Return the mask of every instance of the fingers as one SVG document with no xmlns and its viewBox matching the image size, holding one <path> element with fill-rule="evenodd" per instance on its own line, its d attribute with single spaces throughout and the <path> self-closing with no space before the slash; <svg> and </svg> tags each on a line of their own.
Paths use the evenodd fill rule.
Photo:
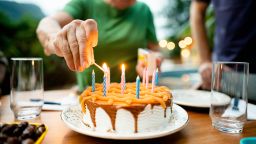
<svg viewBox="0 0 256 144">
<path fill-rule="evenodd" d="M 78 21 L 73 21 L 71 25 L 69 26 L 69 30 L 67 32 L 67 37 L 69 46 L 72 53 L 74 65 L 75 65 L 75 70 L 77 70 L 78 71 L 81 65 L 80 61 L 79 48 L 79 47 L 76 36 L 76 26 L 80 24 L 79 23 Z"/>
<path fill-rule="evenodd" d="M 88 59 L 88 54 L 86 50 L 87 49 L 88 49 L 86 41 L 86 33 L 83 27 L 80 26 L 76 28 L 76 36 L 79 47 L 79 57 L 81 65 L 82 66 L 78 69 L 81 71 L 85 68 L 88 67 L 89 64 Z"/>
<path fill-rule="evenodd" d="M 161 63 L 162 65 L 163 58 L 160 57 L 156 59 L 156 62 L 158 70 L 161 71 Z"/>
<path fill-rule="evenodd" d="M 202 80 L 202 88 L 205 89 L 209 90 L 211 87 L 211 82 L 212 68 L 212 64 L 210 63 L 204 63 L 206 64 L 202 64 L 199 69 L 199 72 L 201 76 Z"/>
<path fill-rule="evenodd" d="M 83 69 L 88 67 L 92 64 L 94 63 L 94 56 L 93 47 L 95 47 L 97 45 L 98 41 L 98 36 L 97 23 L 93 20 L 90 19 L 82 22 L 80 27 L 78 28 L 76 32 L 79 46 L 80 60 L 81 64 L 82 62 L 82 67 L 79 69 L 83 70 Z"/>
<path fill-rule="evenodd" d="M 89 20 L 83 21 L 79 20 L 75 20 L 70 23 L 62 28 L 62 30 L 52 37 L 50 38 L 52 46 L 54 50 L 54 53 L 59 56 L 64 58 L 69 68 L 70 69 L 74 71 L 82 71 L 86 68 L 90 66 L 94 61 L 94 56 L 93 47 L 97 46 L 98 40 L 98 36 L 97 23 L 93 20 Z M 46 51 L 45 51 L 46 54 L 50 52 Z"/>
<path fill-rule="evenodd" d="M 142 65 L 137 64 L 136 66 L 136 70 L 139 76 L 142 77 L 143 77 L 143 73 L 144 67 L 143 69 Z"/>
<path fill-rule="evenodd" d="M 86 32 L 86 36 L 89 43 L 91 43 L 92 48 L 93 47 L 97 46 L 98 40 L 98 30 L 96 21 L 92 19 L 89 19 L 84 21 L 83 20 L 82 25 L 83 27 Z"/>
<path fill-rule="evenodd" d="M 66 34 L 65 32 L 67 31 L 65 31 L 61 32 L 57 37 L 57 40 L 59 44 L 60 45 L 58 45 L 61 51 L 62 55 L 64 58 L 70 70 L 74 71 L 76 70 L 75 67 L 73 59 L 73 56 L 69 46 L 69 44 L 66 37 L 65 38 Z"/>
</svg>

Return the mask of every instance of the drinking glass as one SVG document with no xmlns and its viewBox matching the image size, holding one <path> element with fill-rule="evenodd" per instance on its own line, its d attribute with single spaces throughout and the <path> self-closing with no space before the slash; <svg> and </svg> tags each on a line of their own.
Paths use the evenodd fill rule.
<svg viewBox="0 0 256 144">
<path fill-rule="evenodd" d="M 43 104 L 43 93 L 44 89 L 43 76 L 43 62 L 42 58 L 12 58 L 12 66 L 11 83 L 11 87 L 10 106 L 13 112 L 16 119 L 21 120 L 33 119 L 40 115 Z"/>
<path fill-rule="evenodd" d="M 220 131 L 230 133 L 241 133 L 243 129 L 244 123 L 247 118 L 247 90 L 248 82 L 249 68 L 249 64 L 245 62 L 214 62 L 213 65 L 212 74 L 211 97 L 210 117 L 211 117 L 213 127 L 214 127 Z"/>
</svg>

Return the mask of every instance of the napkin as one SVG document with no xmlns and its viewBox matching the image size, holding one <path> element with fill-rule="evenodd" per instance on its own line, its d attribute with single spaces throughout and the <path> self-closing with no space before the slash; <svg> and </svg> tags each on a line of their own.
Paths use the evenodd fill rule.
<svg viewBox="0 0 256 144">
<path fill-rule="evenodd" d="M 243 100 L 238 100 L 238 102 L 237 109 L 232 108 L 234 107 L 235 100 L 234 97 L 231 101 L 231 103 L 224 113 L 223 112 L 222 117 L 238 117 L 242 115 L 245 110 L 246 106 L 246 102 Z M 250 120 L 256 120 L 256 105 L 248 103 L 247 108 L 247 119 Z"/>
<path fill-rule="evenodd" d="M 248 103 L 247 110 L 247 119 L 250 120 L 256 120 L 256 105 Z"/>
<path fill-rule="evenodd" d="M 67 107 L 74 105 L 78 105 L 79 104 L 77 96 L 74 94 L 72 93 L 67 96 L 58 101 L 58 100 L 51 101 L 54 102 L 60 103 L 60 105 L 46 104 L 44 104 L 42 109 L 45 110 L 61 111 Z"/>
</svg>

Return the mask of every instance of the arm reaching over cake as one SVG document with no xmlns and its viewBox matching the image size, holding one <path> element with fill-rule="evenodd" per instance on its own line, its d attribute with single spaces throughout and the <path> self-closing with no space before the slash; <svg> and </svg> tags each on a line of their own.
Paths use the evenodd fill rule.
<svg viewBox="0 0 256 144">
<path fill-rule="evenodd" d="M 143 75 L 143 73 L 144 69 L 148 66 L 144 63 L 142 63 L 138 62 L 136 66 L 136 70 L 139 76 L 142 77 Z M 148 43 L 148 48 L 153 52 L 160 52 L 159 47 L 159 45 L 155 43 L 149 42 Z M 160 69 L 163 59 L 162 55 L 159 53 L 160 54 L 156 57 L 155 62 L 156 60 L 155 65 L 154 67 L 158 68 L 159 71 L 161 71 Z M 152 73 L 150 73 L 150 79 L 152 79 Z"/>
<path fill-rule="evenodd" d="M 40 21 L 37 30 L 37 35 L 40 41 L 44 48 L 45 55 L 57 54 L 56 55 L 64 58 L 70 70 L 75 71 L 82 71 L 89 66 L 94 63 L 94 58 L 93 47 L 97 46 L 98 38 L 98 33 L 97 24 L 93 19 L 88 19 L 84 21 L 80 20 L 74 20 L 70 15 L 65 12 L 60 12 L 50 16 L 46 17 Z"/>
</svg>

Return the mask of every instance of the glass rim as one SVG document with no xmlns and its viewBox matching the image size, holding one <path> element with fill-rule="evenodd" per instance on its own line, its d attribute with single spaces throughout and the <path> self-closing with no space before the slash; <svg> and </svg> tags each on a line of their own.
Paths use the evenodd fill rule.
<svg viewBox="0 0 256 144">
<path fill-rule="evenodd" d="M 44 59 L 40 57 L 33 57 L 29 58 L 19 57 L 21 58 L 17 57 L 13 57 L 15 58 L 11 58 L 11 60 L 16 61 L 30 61 L 34 60 L 35 61 L 40 61 Z"/>
<path fill-rule="evenodd" d="M 234 61 L 235 62 L 231 61 L 216 61 L 212 63 L 215 64 L 244 64 L 249 65 L 249 63 L 247 62 L 242 62 L 238 61 L 240 62 Z"/>
</svg>

